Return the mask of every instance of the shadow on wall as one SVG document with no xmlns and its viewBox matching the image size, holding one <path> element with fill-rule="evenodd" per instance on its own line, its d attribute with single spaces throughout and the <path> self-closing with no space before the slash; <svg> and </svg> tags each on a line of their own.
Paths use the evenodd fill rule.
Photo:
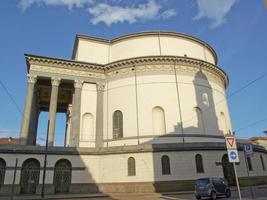
<svg viewBox="0 0 267 200">
<path fill-rule="evenodd" d="M 218 150 L 225 150 L 224 134 L 227 129 L 225 118 L 218 119 L 215 109 L 214 95 L 206 75 L 200 70 L 195 76 L 193 83 L 195 89 L 196 105 L 194 108 L 194 116 L 183 123 L 184 124 L 178 123 L 174 128 L 174 132 L 164 133 L 162 132 L 160 136 L 156 137 L 152 140 L 146 142 L 145 144 L 151 144 L 153 151 L 154 185 L 155 192 L 179 191 L 190 190 L 194 190 L 194 179 L 197 177 L 201 177 L 211 173 L 204 172 L 203 156 L 203 152 L 209 150 L 215 150 L 219 146 Z M 229 162 L 218 158 L 221 166 L 221 170 L 226 178 L 231 171 L 229 171 Z M 205 165 L 212 165 L 217 166 L 215 161 Z M 168 142 L 163 138 L 174 138 L 174 140 L 169 140 Z M 181 111 L 183 116 L 183 105 L 181 104 Z M 225 130 L 219 130 L 221 126 Z M 170 157 L 172 160 L 172 166 L 171 164 Z M 164 116 L 160 118 L 164 119 Z"/>
<path fill-rule="evenodd" d="M 74 148 L 54 147 L 49 147 L 48 151 L 48 155 L 45 182 L 45 195 L 54 194 L 72 194 L 95 193 L 100 193 L 100 189 L 96 183 L 95 178 L 91 173 L 88 166 L 95 165 L 95 159 L 86 159 L 78 154 L 81 149 Z M 0 162 L 0 196 L 7 196 L 11 195 L 12 189 L 12 181 L 14 177 L 15 164 L 16 156 L 18 159 L 18 164 L 16 170 L 16 182 L 14 186 L 14 195 L 41 195 L 42 187 L 44 155 L 45 148 L 40 146 L 27 146 L 27 147 L 20 145 L 3 145 L 1 148 L 1 154 L 3 149 L 6 151 L 16 149 L 16 154 L 11 154 L 5 153 L 1 155 Z M 21 156 L 17 157 L 19 153 Z"/>
</svg>

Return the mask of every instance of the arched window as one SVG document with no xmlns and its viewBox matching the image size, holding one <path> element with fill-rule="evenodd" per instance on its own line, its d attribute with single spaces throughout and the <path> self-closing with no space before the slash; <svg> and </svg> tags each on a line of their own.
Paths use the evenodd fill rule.
<svg viewBox="0 0 267 200">
<path fill-rule="evenodd" d="M 1 189 L 2 185 L 4 185 L 5 174 L 6 170 L 6 163 L 4 159 L 0 158 L 0 187 Z"/>
<path fill-rule="evenodd" d="M 20 181 L 21 193 L 24 194 L 34 194 L 36 193 L 36 189 L 39 183 L 40 168 L 40 164 L 39 161 L 33 158 L 32 158 L 25 160 L 22 165 L 21 172 L 21 177 Z"/>
<path fill-rule="evenodd" d="M 161 135 L 166 133 L 165 115 L 164 111 L 161 107 L 157 106 L 155 107 L 154 107 L 152 111 L 153 119 L 153 124 L 154 134 L 157 135 Z"/>
<path fill-rule="evenodd" d="M 245 158 L 247 159 L 247 162 L 249 171 L 253 171 L 251 159 L 250 157 Z"/>
<path fill-rule="evenodd" d="M 198 153 L 195 157 L 196 167 L 196 172 L 199 173 L 204 173 L 203 160 L 201 155 L 199 154 Z"/>
<path fill-rule="evenodd" d="M 119 110 L 118 110 L 114 112 L 113 115 L 113 138 L 115 139 L 124 137 L 123 136 L 123 115 L 121 111 Z"/>
<path fill-rule="evenodd" d="M 209 103 L 208 94 L 207 93 L 203 93 L 202 96 L 203 104 L 207 106 L 208 107 L 209 107 Z"/>
<path fill-rule="evenodd" d="M 221 112 L 220 115 L 220 120 L 221 126 L 223 133 L 223 134 L 227 134 L 228 132 L 227 123 L 226 125 L 226 120 L 225 116 L 223 112 Z"/>
<path fill-rule="evenodd" d="M 135 163 L 135 159 L 133 157 L 129 157 L 131 158 L 128 158 L 128 176 L 135 176 L 136 174 Z"/>
<path fill-rule="evenodd" d="M 81 140 L 86 141 L 90 140 L 94 140 L 95 139 L 94 136 L 94 122 L 93 115 L 90 113 L 85 113 L 82 118 L 82 127 Z"/>
<path fill-rule="evenodd" d="M 263 161 L 263 157 L 264 156 L 260 155 L 260 158 L 262 166 L 263 171 L 265 171 L 266 170 L 264 160 Z"/>
<path fill-rule="evenodd" d="M 205 128 L 204 124 L 203 115 L 201 109 L 199 107 L 195 107 L 194 109 L 196 114 L 197 120 L 197 126 L 200 134 L 205 134 Z"/>
<path fill-rule="evenodd" d="M 65 159 L 61 159 L 56 162 L 54 170 L 54 178 L 53 182 L 55 189 L 55 193 L 65 193 L 69 192 L 69 188 L 71 183 L 72 165 L 71 165 L 70 161 L 69 161 Z"/>
<path fill-rule="evenodd" d="M 165 175 L 171 174 L 170 167 L 170 161 L 168 156 L 167 155 L 163 155 L 165 156 L 162 156 L 161 160 L 162 168 L 162 174 Z"/>
</svg>

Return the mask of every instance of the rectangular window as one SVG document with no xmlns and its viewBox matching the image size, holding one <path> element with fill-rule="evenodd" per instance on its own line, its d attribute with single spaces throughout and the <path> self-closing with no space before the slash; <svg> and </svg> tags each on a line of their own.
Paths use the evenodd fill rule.
<svg viewBox="0 0 267 200">
<path fill-rule="evenodd" d="M 249 171 L 253 171 L 251 160 L 251 158 L 249 157 L 247 157 L 247 162 Z"/>
</svg>

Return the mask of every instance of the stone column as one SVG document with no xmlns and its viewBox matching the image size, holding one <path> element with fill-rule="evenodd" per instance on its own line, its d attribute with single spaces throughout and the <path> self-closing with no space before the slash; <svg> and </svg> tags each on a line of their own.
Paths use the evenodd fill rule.
<svg viewBox="0 0 267 200">
<path fill-rule="evenodd" d="M 35 84 L 37 80 L 37 76 L 28 75 L 27 77 L 28 79 L 28 86 L 26 99 L 24 109 L 23 119 L 20 134 L 20 144 L 25 145 L 27 145 L 28 144 L 30 128 L 31 119 L 32 107 L 33 100 L 35 88 Z"/>
<path fill-rule="evenodd" d="M 29 131 L 28 145 L 35 145 L 36 143 L 36 139 L 38 123 L 39 113 L 39 108 L 38 91 L 36 87 L 34 94 L 33 95 L 32 107 L 31 112 L 31 117 Z"/>
<path fill-rule="evenodd" d="M 98 148 L 103 147 L 103 98 L 105 86 L 105 83 L 100 82 L 96 84 L 97 90 L 97 100 L 96 117 L 96 147 Z"/>
<path fill-rule="evenodd" d="M 56 116 L 57 107 L 58 91 L 59 86 L 60 82 L 60 79 L 58 78 L 52 78 L 51 82 L 52 84 L 51 95 L 50 99 L 49 112 L 49 121 L 50 119 L 49 127 L 48 140 L 48 144 L 49 146 L 53 146 L 54 142 L 54 134 L 55 130 Z"/>
<path fill-rule="evenodd" d="M 67 117 L 66 122 L 66 126 L 65 141 L 64 146 L 66 147 L 70 146 L 70 142 L 71 144 L 70 140 L 71 136 L 70 138 L 71 130 L 71 126 L 72 110 L 72 104 L 69 104 L 68 107 L 66 115 Z"/>
<path fill-rule="evenodd" d="M 36 111 L 35 122 L 34 127 L 34 131 L 33 144 L 34 145 L 36 145 L 37 135 L 37 133 L 39 121 L 40 112 L 39 109 Z"/>
<path fill-rule="evenodd" d="M 75 80 L 75 81 L 74 85 L 75 89 L 73 96 L 72 116 L 71 121 L 71 131 L 70 146 L 78 147 L 79 145 L 80 127 L 80 123 L 81 105 L 81 92 L 83 81 L 79 80 Z"/>
</svg>

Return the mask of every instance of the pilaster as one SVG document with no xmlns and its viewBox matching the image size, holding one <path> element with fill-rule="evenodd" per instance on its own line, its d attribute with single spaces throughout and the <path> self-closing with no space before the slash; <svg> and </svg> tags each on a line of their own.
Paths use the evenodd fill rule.
<svg viewBox="0 0 267 200">
<path fill-rule="evenodd" d="M 96 117 L 96 147 L 103 147 L 103 119 L 104 121 L 103 114 L 103 100 L 105 85 L 106 84 L 102 82 L 98 82 L 96 85 L 97 89 L 97 100 Z"/>
</svg>

